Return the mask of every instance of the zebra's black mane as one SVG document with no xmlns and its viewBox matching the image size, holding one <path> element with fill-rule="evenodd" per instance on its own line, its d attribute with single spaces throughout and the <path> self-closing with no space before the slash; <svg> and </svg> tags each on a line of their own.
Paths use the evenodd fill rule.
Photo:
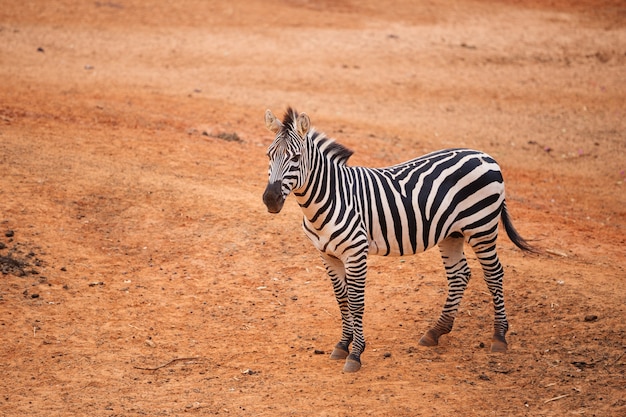
<svg viewBox="0 0 626 417">
<path fill-rule="evenodd" d="M 292 108 L 293 107 L 288 107 L 284 115 L 282 123 L 284 124 L 282 125 L 291 129 L 296 129 L 296 121 L 299 114 L 296 109 Z"/>
<path fill-rule="evenodd" d="M 313 128 L 311 128 L 307 136 L 318 148 L 323 144 L 330 142 L 323 151 L 324 154 L 336 160 L 340 164 L 346 164 L 348 160 L 353 153 L 353 151 L 329 137 L 325 134 L 317 131 Z M 283 120 L 283 128 L 286 129 L 297 130 L 296 122 L 299 114 L 296 110 L 291 107 L 289 107 L 285 113 Z"/>
</svg>

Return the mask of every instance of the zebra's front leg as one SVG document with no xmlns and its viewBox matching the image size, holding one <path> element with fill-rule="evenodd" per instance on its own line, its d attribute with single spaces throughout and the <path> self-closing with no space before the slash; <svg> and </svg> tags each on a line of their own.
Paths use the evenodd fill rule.
<svg viewBox="0 0 626 417">
<path fill-rule="evenodd" d="M 363 331 L 364 298 L 367 267 L 367 256 L 366 253 L 346 262 L 346 280 L 348 295 L 348 306 L 352 322 L 353 345 L 352 350 L 347 357 L 343 370 L 345 372 L 356 372 L 360 370 L 361 366 L 361 355 L 364 351 L 366 346 Z"/>
<path fill-rule="evenodd" d="M 441 314 L 436 324 L 425 333 L 419 341 L 419 344 L 423 346 L 436 346 L 441 335 L 449 333 L 452 329 L 464 291 L 465 291 L 471 275 L 463 250 L 463 246 L 464 242 L 463 238 L 448 238 L 440 243 L 439 246 L 445 269 L 448 283 L 448 292 L 446 301 Z"/>
<path fill-rule="evenodd" d="M 328 275 L 331 281 L 336 299 L 340 310 L 342 322 L 342 335 L 340 340 L 329 357 L 334 360 L 343 360 L 347 358 L 349 354 L 349 348 L 353 338 L 353 324 L 352 317 L 349 310 L 348 303 L 348 292 L 346 283 L 345 268 L 342 261 L 332 256 L 322 253 L 322 258 Z"/>
</svg>

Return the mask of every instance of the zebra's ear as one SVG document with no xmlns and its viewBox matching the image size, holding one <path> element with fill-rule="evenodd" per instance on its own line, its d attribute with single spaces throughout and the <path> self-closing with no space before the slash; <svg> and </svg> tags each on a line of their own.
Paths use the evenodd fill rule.
<svg viewBox="0 0 626 417">
<path fill-rule="evenodd" d="M 301 113 L 298 117 L 297 121 L 297 125 L 298 133 L 303 137 L 305 137 L 308 132 L 310 128 L 310 120 L 307 114 L 305 113 Z"/>
<path fill-rule="evenodd" d="M 265 124 L 267 129 L 276 134 L 281 129 L 282 125 L 282 124 L 268 108 L 265 113 Z"/>
</svg>

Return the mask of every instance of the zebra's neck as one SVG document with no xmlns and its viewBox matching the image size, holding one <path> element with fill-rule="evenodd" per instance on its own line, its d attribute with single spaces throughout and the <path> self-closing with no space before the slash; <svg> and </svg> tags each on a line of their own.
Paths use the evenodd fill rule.
<svg viewBox="0 0 626 417">
<path fill-rule="evenodd" d="M 320 229 L 333 220 L 332 215 L 338 215 L 342 210 L 338 205 L 343 205 L 348 199 L 336 197 L 351 195 L 349 191 L 352 182 L 349 173 L 350 169 L 346 164 L 348 158 L 352 155 L 352 151 L 322 134 L 313 130 L 307 137 L 306 162 L 307 166 L 305 170 L 307 174 L 302 187 L 294 191 L 294 195 L 305 216 L 316 229 Z"/>
</svg>

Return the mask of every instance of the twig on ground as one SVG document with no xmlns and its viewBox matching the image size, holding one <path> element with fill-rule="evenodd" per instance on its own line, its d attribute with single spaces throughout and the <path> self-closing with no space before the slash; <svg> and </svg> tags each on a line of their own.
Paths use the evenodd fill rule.
<svg viewBox="0 0 626 417">
<path fill-rule="evenodd" d="M 570 394 L 566 394 L 562 395 L 555 397 L 552 398 L 544 401 L 544 404 L 547 403 L 554 401 L 556 401 L 564 398 L 570 396 Z"/>
<path fill-rule="evenodd" d="M 550 254 L 559 256 L 564 257 L 569 257 L 568 254 L 562 251 L 557 250 L 553 249 L 546 249 L 545 252 Z"/>
<path fill-rule="evenodd" d="M 612 364 L 613 365 L 617 364 L 622 357 L 626 354 L 626 352 L 623 353 L 617 357 L 618 358 L 614 360 Z"/>
<path fill-rule="evenodd" d="M 154 367 L 146 367 L 132 366 L 136 369 L 145 370 L 149 370 L 151 371 L 160 369 L 165 367 L 173 363 L 178 361 L 189 360 L 196 360 L 201 359 L 198 357 L 183 357 L 179 358 L 175 358 L 161 365 Z"/>
</svg>

